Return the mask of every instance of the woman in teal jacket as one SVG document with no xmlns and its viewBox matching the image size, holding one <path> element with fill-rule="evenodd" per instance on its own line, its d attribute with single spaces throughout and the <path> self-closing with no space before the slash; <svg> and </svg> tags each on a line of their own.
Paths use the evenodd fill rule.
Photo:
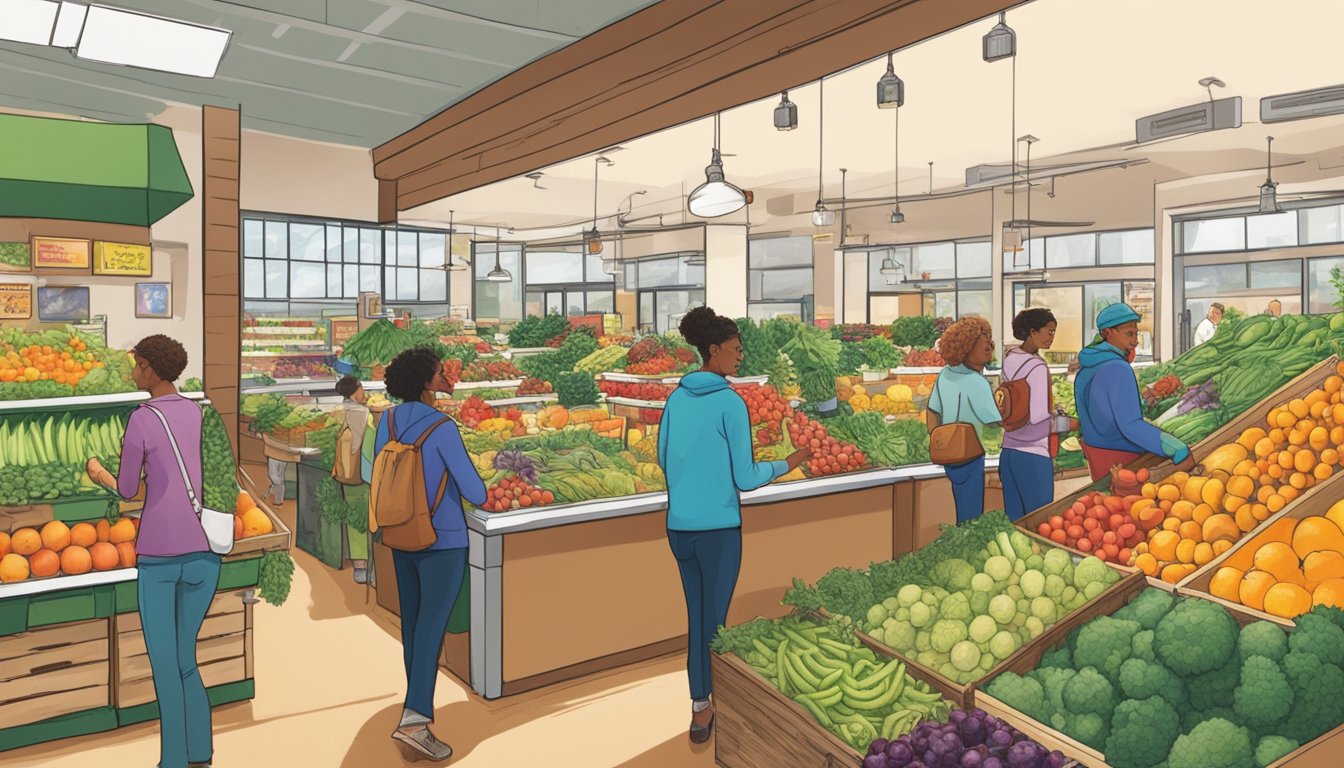
<svg viewBox="0 0 1344 768">
<path fill-rule="evenodd" d="M 714 717 L 711 705 L 710 644 L 717 630 L 726 620 L 741 561 L 742 542 L 739 492 L 756 489 L 793 470 L 810 456 L 807 447 L 792 453 L 786 461 L 755 462 L 747 406 L 725 378 L 736 374 L 744 355 L 736 323 L 703 306 L 689 312 L 680 323 L 681 335 L 700 352 L 703 368 L 682 378 L 679 387 L 669 396 L 660 425 L 657 456 L 667 479 L 669 503 L 667 523 L 670 546 L 679 566 L 688 612 L 688 670 L 692 700 L 691 741 L 701 744 L 710 738 Z"/>
</svg>

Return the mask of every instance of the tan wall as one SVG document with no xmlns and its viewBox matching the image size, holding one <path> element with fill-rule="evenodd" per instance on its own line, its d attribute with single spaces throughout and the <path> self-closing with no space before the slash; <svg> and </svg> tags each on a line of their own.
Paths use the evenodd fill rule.
<svg viewBox="0 0 1344 768">
<path fill-rule="evenodd" d="M 374 222 L 377 217 L 377 184 L 372 172 L 372 160 L 368 150 L 299 140 L 245 130 L 242 135 L 240 206 L 244 210 Z"/>
</svg>

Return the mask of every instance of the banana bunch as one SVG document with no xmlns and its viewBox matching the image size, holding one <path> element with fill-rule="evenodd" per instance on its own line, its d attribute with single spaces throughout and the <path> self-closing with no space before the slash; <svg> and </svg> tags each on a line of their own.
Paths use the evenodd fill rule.
<svg viewBox="0 0 1344 768">
<path fill-rule="evenodd" d="M 81 465 L 89 458 L 95 456 L 106 458 L 120 455 L 125 428 L 123 417 L 116 415 L 92 417 L 67 413 L 61 416 L 43 415 L 0 421 L 0 464 L 27 466 L 51 463 Z"/>
</svg>

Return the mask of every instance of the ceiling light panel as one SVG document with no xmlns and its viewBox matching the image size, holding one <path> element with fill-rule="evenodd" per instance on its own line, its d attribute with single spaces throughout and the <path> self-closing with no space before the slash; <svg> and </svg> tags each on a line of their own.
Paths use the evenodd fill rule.
<svg viewBox="0 0 1344 768">
<path fill-rule="evenodd" d="M 230 31 L 140 13 L 94 5 L 89 8 L 76 53 L 77 58 L 105 63 L 123 65 L 206 78 L 214 77 L 231 35 Z"/>
<path fill-rule="evenodd" d="M 60 9 L 51 38 L 51 46 L 65 48 L 77 48 L 89 6 L 85 3 L 63 2 L 59 4 Z"/>
<path fill-rule="evenodd" d="M 0 18 L 0 40 L 5 40 L 42 45 L 49 44 L 59 7 L 59 3 L 48 0 L 5 0 Z"/>
</svg>

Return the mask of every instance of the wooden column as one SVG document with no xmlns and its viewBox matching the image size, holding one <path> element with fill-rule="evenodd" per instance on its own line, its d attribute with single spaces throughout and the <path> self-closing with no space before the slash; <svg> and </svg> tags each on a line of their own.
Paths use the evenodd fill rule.
<svg viewBox="0 0 1344 768">
<path fill-rule="evenodd" d="M 206 394 L 222 417 L 236 455 L 238 448 L 238 423 L 241 335 L 241 272 L 239 194 L 240 164 L 240 110 L 206 106 L 203 110 L 203 155 L 204 161 L 203 206 L 204 362 L 204 381 Z"/>
</svg>

